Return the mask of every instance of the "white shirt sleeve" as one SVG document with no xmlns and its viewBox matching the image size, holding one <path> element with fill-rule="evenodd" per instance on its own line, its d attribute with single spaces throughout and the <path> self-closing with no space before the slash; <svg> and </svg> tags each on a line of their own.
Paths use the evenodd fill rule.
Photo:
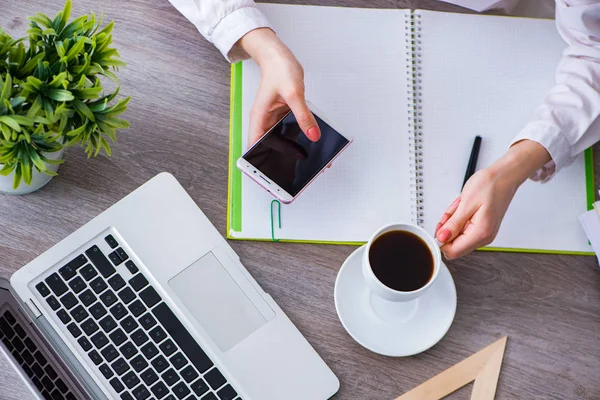
<svg viewBox="0 0 600 400">
<path fill-rule="evenodd" d="M 268 20 L 256 6 L 253 0 L 169 0 L 175 8 L 194 24 L 200 33 L 208 40 L 213 43 L 230 62 L 234 62 L 249 58 L 248 54 L 236 45 L 239 39 L 252 30 L 264 27 L 272 28 Z"/>
<path fill-rule="evenodd" d="M 568 45 L 564 51 L 556 72 L 556 84 L 545 97 L 544 101 L 536 110 L 533 118 L 513 140 L 513 144 L 524 139 L 537 141 L 546 148 L 552 158 L 551 162 L 538 171 L 530 178 L 544 181 L 550 178 L 563 167 L 569 165 L 575 157 L 600 139 L 600 130 L 589 130 L 590 125 L 600 116 L 600 0 L 556 0 L 556 22 L 559 32 Z"/>
</svg>

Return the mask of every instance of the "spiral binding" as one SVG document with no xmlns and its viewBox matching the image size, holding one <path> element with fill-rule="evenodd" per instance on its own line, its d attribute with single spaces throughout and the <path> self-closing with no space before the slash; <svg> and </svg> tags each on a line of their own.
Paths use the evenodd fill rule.
<svg viewBox="0 0 600 400">
<path fill-rule="evenodd" d="M 411 180 L 411 195 L 413 198 L 413 203 L 411 211 L 412 222 L 420 225 L 424 224 L 423 205 L 423 150 L 422 127 L 422 101 L 421 96 L 422 82 L 421 78 L 422 74 L 421 67 L 421 16 L 413 11 L 406 15 L 406 30 L 405 35 L 407 55 L 406 59 L 407 65 L 407 89 L 409 132 L 409 139 L 411 144 L 411 148 L 409 157 Z"/>
</svg>

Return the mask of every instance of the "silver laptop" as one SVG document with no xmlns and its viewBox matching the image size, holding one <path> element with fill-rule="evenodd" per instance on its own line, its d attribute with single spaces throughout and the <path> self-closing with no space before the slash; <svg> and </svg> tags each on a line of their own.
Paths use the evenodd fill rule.
<svg viewBox="0 0 600 400">
<path fill-rule="evenodd" d="M 330 398 L 339 389 L 339 381 L 302 335 L 268 294 L 263 291 L 240 262 L 239 258 L 172 175 L 161 173 L 18 271 L 0 286 L 0 337 L 3 343 L 2 351 L 9 352 L 40 397 L 64 399 L 81 398 L 139 400 L 152 399 L 251 400 L 317 400 Z"/>
</svg>

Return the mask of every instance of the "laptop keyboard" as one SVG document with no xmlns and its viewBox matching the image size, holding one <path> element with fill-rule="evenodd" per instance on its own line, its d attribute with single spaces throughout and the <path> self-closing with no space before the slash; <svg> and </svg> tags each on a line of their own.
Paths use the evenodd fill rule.
<svg viewBox="0 0 600 400">
<path fill-rule="evenodd" d="M 94 245 L 36 285 L 36 289 L 117 394 L 124 400 L 161 399 L 241 400 L 237 393 L 183 325 L 112 235 L 107 235 L 105 241 L 113 251 L 105 255 L 98 246 Z M 127 270 L 134 276 L 126 281 L 117 269 Z"/>
<path fill-rule="evenodd" d="M 76 397 L 70 392 L 68 387 L 65 383 L 59 376 L 57 372 L 50 364 L 45 356 L 28 334 L 17 321 L 11 310 L 6 310 L 0 317 L 0 339 L 37 388 L 41 393 L 45 399 L 59 399 L 76 400 Z"/>
</svg>

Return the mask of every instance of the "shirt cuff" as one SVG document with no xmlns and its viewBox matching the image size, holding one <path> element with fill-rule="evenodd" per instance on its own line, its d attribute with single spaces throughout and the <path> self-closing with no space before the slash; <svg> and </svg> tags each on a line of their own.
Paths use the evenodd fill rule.
<svg viewBox="0 0 600 400">
<path fill-rule="evenodd" d="M 241 47 L 236 44 L 245 34 L 255 29 L 267 27 L 273 29 L 266 17 L 257 7 L 244 7 L 234 11 L 223 18 L 215 28 L 211 36 L 213 42 L 227 60 L 232 63 L 250 58 L 250 57 Z"/>
<path fill-rule="evenodd" d="M 521 131 L 513 140 L 510 145 L 511 146 L 522 140 L 532 140 L 537 142 L 543 146 L 551 156 L 552 160 L 534 173 L 530 178 L 535 181 L 545 182 L 552 178 L 560 169 L 568 165 L 573 161 L 570 150 L 571 146 L 563 133 L 556 127 L 547 123 L 538 121 L 532 121 L 525 126 Z"/>
</svg>

